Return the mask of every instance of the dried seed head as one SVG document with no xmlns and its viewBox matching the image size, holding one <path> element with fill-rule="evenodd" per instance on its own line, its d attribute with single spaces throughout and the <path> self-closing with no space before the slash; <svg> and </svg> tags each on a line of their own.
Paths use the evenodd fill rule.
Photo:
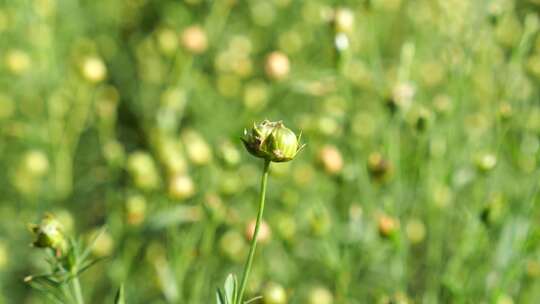
<svg viewBox="0 0 540 304">
<path fill-rule="evenodd" d="M 392 174 L 393 169 L 391 163 L 385 159 L 383 157 L 380 153 L 375 153 L 369 154 L 368 163 L 368 171 L 371 178 L 376 182 L 383 183 L 389 180 Z"/>
</svg>

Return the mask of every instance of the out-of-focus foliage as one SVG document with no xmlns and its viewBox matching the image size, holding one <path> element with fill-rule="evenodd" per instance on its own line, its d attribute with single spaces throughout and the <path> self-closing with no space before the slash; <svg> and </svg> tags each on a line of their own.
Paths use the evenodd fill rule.
<svg viewBox="0 0 540 304">
<path fill-rule="evenodd" d="M 124 281 L 126 303 L 209 303 L 215 301 L 215 290 L 230 272 L 240 273 L 247 250 L 256 201 L 261 161 L 250 156 L 239 141 L 243 129 L 262 119 L 284 120 L 295 132 L 301 130 L 307 146 L 292 163 L 274 164 L 269 186 L 264 243 L 258 249 L 248 290 L 249 296 L 264 295 L 264 303 L 536 303 L 540 297 L 540 210 L 538 206 L 540 129 L 540 48 L 538 0 L 380 0 L 331 1 L 257 0 L 123 0 L 2 0 L 0 10 L 0 303 L 45 303 L 44 297 L 22 282 L 25 275 L 45 268 L 43 251 L 28 246 L 33 241 L 25 223 L 37 221 L 46 211 L 56 215 L 68 234 L 90 239 L 103 224 L 107 227 L 92 250 L 95 257 L 110 257 L 81 275 L 87 303 L 113 303 L 118 286 Z"/>
</svg>

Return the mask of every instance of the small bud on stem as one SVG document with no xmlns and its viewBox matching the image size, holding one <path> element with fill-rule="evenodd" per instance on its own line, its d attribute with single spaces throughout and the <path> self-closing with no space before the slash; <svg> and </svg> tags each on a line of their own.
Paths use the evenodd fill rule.
<svg viewBox="0 0 540 304">
<path fill-rule="evenodd" d="M 259 124 L 255 124 L 251 130 L 245 130 L 242 140 L 248 152 L 257 157 L 262 158 L 268 161 L 277 162 L 286 162 L 292 160 L 296 155 L 304 146 L 299 144 L 301 136 L 296 136 L 296 134 L 285 126 L 281 121 L 273 122 L 265 120 Z"/>
</svg>

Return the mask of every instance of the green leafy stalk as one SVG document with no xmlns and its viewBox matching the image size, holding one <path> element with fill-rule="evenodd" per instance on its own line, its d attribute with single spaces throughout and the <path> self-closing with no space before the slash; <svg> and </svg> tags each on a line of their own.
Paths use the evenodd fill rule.
<svg viewBox="0 0 540 304">
<path fill-rule="evenodd" d="M 77 304 L 84 304 L 81 288 L 78 276 L 75 275 L 73 279 L 72 280 L 73 287 L 76 301 Z"/>
<path fill-rule="evenodd" d="M 254 233 L 251 243 L 247 261 L 244 267 L 239 293 L 237 299 L 237 303 L 233 304 L 241 304 L 243 300 L 243 297 L 248 278 L 249 273 L 251 269 L 252 264 L 256 247 L 259 230 L 263 215 L 265 201 L 265 197 L 270 164 L 270 160 L 265 160 L 264 165 L 263 174 L 261 180 L 260 195 L 259 206 Z"/>
</svg>

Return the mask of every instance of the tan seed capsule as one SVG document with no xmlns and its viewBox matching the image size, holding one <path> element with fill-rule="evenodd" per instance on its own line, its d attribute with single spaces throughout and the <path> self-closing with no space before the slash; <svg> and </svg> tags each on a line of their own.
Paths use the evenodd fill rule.
<svg viewBox="0 0 540 304">
<path fill-rule="evenodd" d="M 266 59 L 265 67 L 265 71 L 267 76 L 275 80 L 281 80 L 287 77 L 289 73 L 290 69 L 290 65 L 288 57 L 284 53 L 276 51 L 269 54 Z"/>
<path fill-rule="evenodd" d="M 323 167 L 325 171 L 329 174 L 334 175 L 338 174 L 342 171 L 343 167 L 343 159 L 341 154 L 337 147 L 330 145 L 328 145 L 323 147 L 319 153 L 319 160 Z"/>
<path fill-rule="evenodd" d="M 267 222 L 263 220 L 260 225 L 258 234 L 257 241 L 263 244 L 268 242 L 270 239 L 271 235 L 271 231 L 270 227 L 267 223 Z M 248 241 L 252 241 L 254 235 L 256 223 L 256 222 L 255 218 L 247 223 L 245 232 L 246 238 Z"/>
<path fill-rule="evenodd" d="M 381 215 L 378 220 L 378 228 L 379 234 L 383 237 L 387 238 L 392 236 L 396 231 L 399 227 L 399 222 L 395 219 L 392 217 L 385 215 Z"/>
<path fill-rule="evenodd" d="M 185 29 L 182 34 L 181 40 L 184 47 L 190 52 L 196 54 L 200 54 L 206 51 L 208 44 L 207 37 L 205 31 L 201 27 L 197 25 L 193 25 Z"/>
</svg>

